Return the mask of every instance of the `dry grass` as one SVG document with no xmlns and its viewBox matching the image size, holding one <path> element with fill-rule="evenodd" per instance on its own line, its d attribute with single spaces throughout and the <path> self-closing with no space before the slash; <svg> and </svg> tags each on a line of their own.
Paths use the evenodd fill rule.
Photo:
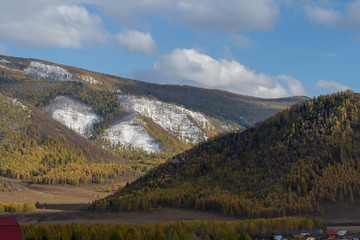
<svg viewBox="0 0 360 240">
<path fill-rule="evenodd" d="M 7 202 L 11 201 L 22 202 L 39 202 L 40 206 L 35 212 L 25 213 L 19 213 L 15 215 L 20 224 L 42 224 L 50 222 L 59 224 L 76 223 L 82 223 L 86 224 L 97 223 L 124 223 L 139 224 L 153 222 L 163 222 L 183 220 L 236 220 L 241 218 L 227 217 L 215 212 L 207 212 L 188 209 L 168 208 L 156 209 L 151 212 L 106 212 L 87 211 L 87 204 L 99 197 L 105 197 L 111 193 L 104 190 L 110 186 L 115 185 L 122 185 L 139 177 L 134 175 L 127 175 L 116 179 L 113 183 L 109 182 L 102 185 L 94 184 L 83 186 L 52 186 L 48 185 L 32 184 L 28 182 L 1 177 L 0 180 L 4 180 L 8 182 L 12 191 L 0 193 L 0 202 Z M 305 217 L 316 218 L 324 222 L 328 225 L 328 229 L 339 230 L 347 230 L 353 233 L 360 233 L 360 200 L 358 198 L 353 202 L 346 200 L 336 203 L 324 203 L 324 215 L 317 214 L 305 215 Z"/>
</svg>

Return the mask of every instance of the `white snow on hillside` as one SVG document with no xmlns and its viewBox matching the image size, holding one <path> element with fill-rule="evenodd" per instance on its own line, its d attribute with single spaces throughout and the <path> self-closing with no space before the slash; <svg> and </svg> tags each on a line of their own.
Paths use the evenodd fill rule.
<svg viewBox="0 0 360 240">
<path fill-rule="evenodd" d="M 84 82 L 86 82 L 92 85 L 95 85 L 99 83 L 99 82 L 96 78 L 88 76 L 82 75 L 77 75 L 79 79 L 83 81 Z"/>
<path fill-rule="evenodd" d="M 156 123 L 173 135 L 187 142 L 191 142 L 195 143 L 207 139 L 207 137 L 203 131 L 197 126 L 206 127 L 211 125 L 209 121 L 200 113 L 193 112 L 184 108 L 163 102 L 142 97 L 127 95 L 118 95 L 119 102 L 122 107 L 129 112 L 137 113 L 150 118 Z M 197 122 L 195 123 L 189 119 L 188 114 Z"/>
<path fill-rule="evenodd" d="M 65 69 L 58 66 L 56 66 L 40 63 L 42 62 L 31 62 L 30 64 L 24 71 L 27 75 L 40 79 L 47 80 L 68 81 L 73 81 L 72 77 L 73 77 L 71 73 Z"/>
<path fill-rule="evenodd" d="M 134 114 L 131 114 L 121 119 L 116 123 L 111 126 L 110 128 L 106 129 L 104 133 L 103 138 L 110 140 L 113 145 L 117 145 L 119 143 L 123 146 L 128 146 L 130 145 L 137 148 L 141 148 L 148 152 L 160 152 L 160 147 L 156 140 L 151 137 L 147 132 L 139 121 Z"/>
<path fill-rule="evenodd" d="M 0 58 L 0 63 L 10 63 L 7 59 L 3 58 Z"/>
<path fill-rule="evenodd" d="M 91 137 L 91 130 L 94 124 L 100 121 L 100 117 L 94 111 L 92 107 L 69 96 L 57 96 L 55 99 L 51 100 L 49 104 L 45 107 L 45 111 L 52 117 L 78 133 L 85 137 Z"/>
</svg>

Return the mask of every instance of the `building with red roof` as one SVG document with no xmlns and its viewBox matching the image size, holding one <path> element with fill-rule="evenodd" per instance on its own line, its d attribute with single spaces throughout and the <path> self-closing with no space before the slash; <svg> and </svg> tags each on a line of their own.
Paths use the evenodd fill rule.
<svg viewBox="0 0 360 240">
<path fill-rule="evenodd" d="M 0 239 L 13 240 L 23 240 L 20 227 L 15 217 L 0 217 Z"/>
<path fill-rule="evenodd" d="M 337 232 L 338 231 L 331 230 L 327 230 L 323 232 L 322 237 L 325 238 L 329 239 L 330 238 L 335 238 L 339 236 Z"/>
</svg>

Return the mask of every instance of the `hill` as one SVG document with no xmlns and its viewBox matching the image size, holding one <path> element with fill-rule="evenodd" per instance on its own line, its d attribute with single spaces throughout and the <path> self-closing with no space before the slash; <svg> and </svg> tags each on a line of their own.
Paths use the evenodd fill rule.
<svg viewBox="0 0 360 240">
<path fill-rule="evenodd" d="M 320 97 L 296 104 L 288 110 L 284 110 L 251 128 L 241 133 L 232 133 L 201 144 L 171 159 L 107 198 L 92 202 L 91 209 L 108 209 L 124 211 L 141 209 L 146 210 L 162 206 L 169 206 L 207 210 L 215 210 L 227 215 L 258 217 L 265 217 L 317 212 L 323 212 L 323 201 L 335 202 L 347 198 L 355 202 L 360 195 L 360 125 L 358 108 L 360 104 L 360 95 L 349 91 Z"/>
<path fill-rule="evenodd" d="M 32 105 L 47 112 L 50 116 L 89 140 L 114 153 L 119 157 L 132 160 L 134 169 L 145 172 L 149 169 L 182 152 L 201 142 L 218 135 L 234 131 L 240 131 L 244 129 L 241 125 L 248 126 L 302 99 L 301 97 L 278 99 L 263 99 L 245 96 L 217 90 L 211 90 L 185 86 L 161 85 L 142 82 L 88 71 L 69 66 L 62 65 L 39 60 L 0 56 L 0 92 L 13 98 L 28 102 Z"/>
<path fill-rule="evenodd" d="M 128 161 L 112 154 L 104 150 L 97 145 L 82 137 L 75 132 L 51 118 L 44 112 L 27 103 L 23 103 L 15 99 L 0 94 L 0 175 L 17 179 L 28 180 L 34 183 L 59 184 L 65 184 L 76 185 L 86 183 L 100 183 L 109 178 L 114 178 L 120 175 L 125 175 L 133 172 Z"/>
<path fill-rule="evenodd" d="M 19 58 L 0 55 L 0 69 L 8 69 L 20 71 L 29 76 L 39 79 L 47 80 L 70 81 L 76 81 L 86 83 L 95 86 L 105 86 L 115 91 L 119 91 L 124 94 L 130 95 L 143 96 L 154 98 L 167 103 L 173 103 L 184 106 L 185 108 L 204 113 L 214 118 L 222 119 L 231 121 L 243 126 L 252 126 L 254 123 L 265 119 L 279 111 L 305 98 L 306 97 L 294 97 L 275 99 L 264 99 L 242 95 L 220 90 L 199 88 L 190 86 L 168 85 L 149 83 L 85 70 L 69 66 L 57 64 L 40 60 Z"/>
</svg>

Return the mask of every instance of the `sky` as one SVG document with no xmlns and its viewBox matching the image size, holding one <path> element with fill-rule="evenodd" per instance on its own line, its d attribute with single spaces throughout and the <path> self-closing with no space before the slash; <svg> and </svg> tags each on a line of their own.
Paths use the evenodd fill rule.
<svg viewBox="0 0 360 240">
<path fill-rule="evenodd" d="M 154 83 L 188 85 L 225 90 L 257 97 L 274 98 L 299 95 L 314 96 L 349 89 L 360 92 L 360 0 L 170 0 L 1 0 L 0 5 L 0 55 L 40 59 L 100 72 Z"/>
</svg>

